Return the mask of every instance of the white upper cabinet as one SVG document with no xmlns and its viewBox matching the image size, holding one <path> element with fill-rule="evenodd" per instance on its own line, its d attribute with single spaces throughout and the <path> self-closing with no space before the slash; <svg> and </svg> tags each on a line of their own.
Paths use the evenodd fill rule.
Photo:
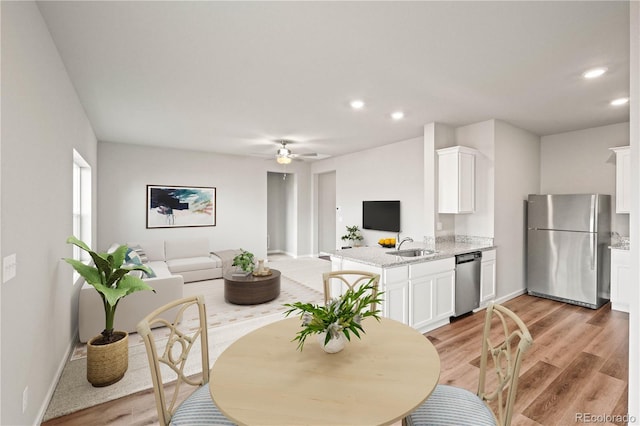
<svg viewBox="0 0 640 426">
<path fill-rule="evenodd" d="M 630 146 L 623 146 L 610 149 L 616 153 L 616 213 L 630 213 L 631 194 L 630 190 L 631 182 L 630 155 Z"/>
<path fill-rule="evenodd" d="M 458 146 L 437 150 L 438 160 L 438 213 L 473 213 L 475 210 L 475 158 L 477 151 L 470 148 Z"/>
</svg>

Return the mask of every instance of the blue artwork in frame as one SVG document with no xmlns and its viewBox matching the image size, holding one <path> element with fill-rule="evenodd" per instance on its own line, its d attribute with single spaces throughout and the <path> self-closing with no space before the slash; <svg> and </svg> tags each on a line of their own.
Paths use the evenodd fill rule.
<svg viewBox="0 0 640 426">
<path fill-rule="evenodd" d="M 147 185 L 147 213 L 146 228 L 153 228 L 216 226 L 216 187 L 194 187 Z"/>
</svg>

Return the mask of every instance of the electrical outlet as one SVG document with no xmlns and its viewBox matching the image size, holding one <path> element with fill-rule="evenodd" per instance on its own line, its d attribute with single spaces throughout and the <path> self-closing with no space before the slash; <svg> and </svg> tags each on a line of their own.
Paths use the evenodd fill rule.
<svg viewBox="0 0 640 426">
<path fill-rule="evenodd" d="M 2 281 L 5 283 L 16 276 L 17 262 L 16 258 L 16 254 L 14 253 L 3 258 L 3 277 Z"/>
<path fill-rule="evenodd" d="M 24 414 L 26 411 L 28 403 L 28 391 L 29 389 L 27 385 L 24 389 L 22 397 L 22 413 Z"/>
</svg>

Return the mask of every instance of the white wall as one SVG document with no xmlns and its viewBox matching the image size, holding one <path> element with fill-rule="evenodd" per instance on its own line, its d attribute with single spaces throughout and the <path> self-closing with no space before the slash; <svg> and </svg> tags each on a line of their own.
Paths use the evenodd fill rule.
<svg viewBox="0 0 640 426">
<path fill-rule="evenodd" d="M 284 222 L 287 229 L 285 236 L 286 237 L 284 250 L 288 255 L 296 256 L 298 252 L 298 241 L 299 234 L 305 234 L 307 230 L 302 231 L 300 232 L 297 226 L 288 226 L 288 224 L 293 224 L 298 223 L 298 213 L 299 209 L 298 192 L 297 192 L 299 176 L 296 174 L 287 174 L 287 178 L 283 181 L 284 185 L 285 205 L 284 203 L 285 222 Z"/>
<path fill-rule="evenodd" d="M 243 248 L 262 258 L 266 257 L 267 234 L 267 175 L 269 164 L 262 159 L 210 153 L 100 142 L 98 146 L 99 169 L 98 180 L 98 238 L 102 249 L 115 242 L 139 241 L 184 238 L 203 236 L 208 238 L 212 250 Z M 147 184 L 158 185 L 197 186 L 216 187 L 216 227 L 177 228 L 146 229 L 145 215 L 146 189 Z"/>
<path fill-rule="evenodd" d="M 424 156 L 424 201 L 425 235 L 430 237 L 441 236 L 454 235 L 455 231 L 455 218 L 452 214 L 438 214 L 438 162 L 436 150 L 457 145 L 455 144 L 455 129 L 439 123 L 428 123 L 424 128 L 423 152 Z"/>
<path fill-rule="evenodd" d="M 313 222 L 314 218 L 313 213 L 313 177 L 311 173 L 311 163 L 306 163 L 298 161 L 295 169 L 295 185 L 294 189 L 296 196 L 297 207 L 296 218 L 297 245 L 295 254 L 298 256 L 312 256 L 315 252 L 313 249 L 314 234 L 313 229 Z"/>
<path fill-rule="evenodd" d="M 74 148 L 85 158 L 96 174 L 96 139 L 36 4 L 32 2 L 1 2 L 2 72 L 2 120 L 1 193 L 3 210 L 1 226 L 3 255 L 15 253 L 17 257 L 17 276 L 2 285 L 1 320 L 2 326 L 1 385 L 2 425 L 37 424 L 42 417 L 58 375 L 77 332 L 76 324 L 78 287 L 72 284 L 72 268 L 60 259 L 72 256 L 72 248 L 64 242 L 72 232 L 72 169 Z M 22 413 L 22 395 L 28 386 L 28 404 Z"/>
<path fill-rule="evenodd" d="M 640 2 L 630 2 L 630 77 L 630 128 L 632 196 L 630 235 L 632 243 L 630 247 L 631 263 L 631 282 L 636 283 L 640 282 L 640 251 L 639 247 L 640 237 Z M 635 284 L 631 289 L 629 324 L 629 376 L 628 413 L 636 418 L 633 424 L 640 424 L 640 369 L 639 365 L 640 341 L 640 288 Z"/>
<path fill-rule="evenodd" d="M 342 242 L 340 237 L 346 233 L 346 226 L 356 225 L 362 229 L 362 200 L 401 200 L 401 236 L 410 236 L 420 242 L 425 234 L 424 206 L 423 149 L 423 138 L 421 137 L 359 152 L 312 163 L 311 173 L 316 174 L 336 170 L 336 206 L 341 208 L 336 225 L 336 243 L 339 248 Z M 362 230 L 364 238 L 363 244 L 376 245 L 379 238 L 385 237 L 395 237 L 395 233 L 369 230 Z"/>
<path fill-rule="evenodd" d="M 525 242 L 526 208 L 525 203 L 529 194 L 538 192 L 540 185 L 540 137 L 499 120 L 495 120 L 495 199 L 494 220 L 495 236 L 494 241 L 497 246 L 497 298 L 506 297 L 523 291 L 526 287 L 525 271 L 526 247 Z"/>
<path fill-rule="evenodd" d="M 455 133 L 456 145 L 473 148 L 480 152 L 476 156 L 476 208 L 474 214 L 461 214 L 455 215 L 455 234 L 494 238 L 494 199 L 495 135 L 495 120 L 486 121 L 456 128 Z"/>
<path fill-rule="evenodd" d="M 629 123 L 621 123 L 611 125 L 541 137 L 541 193 L 591 193 L 610 194 L 612 203 L 611 210 L 612 225 L 611 229 L 625 236 L 629 236 L 629 214 L 615 214 L 615 154 L 608 148 L 629 145 Z"/>
</svg>

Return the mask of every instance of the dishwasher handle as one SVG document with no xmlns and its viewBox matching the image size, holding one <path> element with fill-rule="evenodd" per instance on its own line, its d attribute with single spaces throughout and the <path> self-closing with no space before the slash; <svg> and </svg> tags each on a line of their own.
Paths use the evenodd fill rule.
<svg viewBox="0 0 640 426">
<path fill-rule="evenodd" d="M 479 261 L 482 257 L 482 253 L 480 252 L 471 252 L 473 253 L 468 253 L 455 256 L 455 262 L 456 264 L 460 264 L 475 261 Z"/>
</svg>

